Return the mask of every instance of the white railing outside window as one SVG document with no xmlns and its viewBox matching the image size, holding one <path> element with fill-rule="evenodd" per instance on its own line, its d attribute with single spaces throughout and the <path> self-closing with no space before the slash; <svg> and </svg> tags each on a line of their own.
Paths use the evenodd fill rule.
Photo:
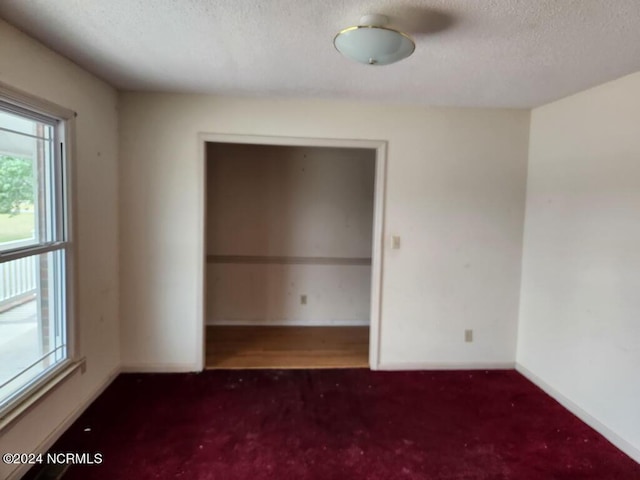
<svg viewBox="0 0 640 480">
<path fill-rule="evenodd" d="M 37 266 L 35 257 L 25 257 L 10 263 L 0 264 L 0 312 L 7 309 L 33 299 L 36 293 L 37 285 L 36 270 Z"/>
</svg>

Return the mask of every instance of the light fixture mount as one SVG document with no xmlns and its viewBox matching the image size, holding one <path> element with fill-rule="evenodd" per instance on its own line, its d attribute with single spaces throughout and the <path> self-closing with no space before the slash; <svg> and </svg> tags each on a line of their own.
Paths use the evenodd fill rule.
<svg viewBox="0 0 640 480">
<path fill-rule="evenodd" d="M 389 21 L 388 17 L 378 14 L 369 14 L 361 17 L 359 25 L 346 28 L 340 31 L 334 38 L 334 46 L 341 53 L 347 57 L 360 63 L 371 65 L 385 65 L 397 62 L 411 55 L 415 49 L 415 43 L 410 36 L 400 31 L 387 27 Z"/>
</svg>

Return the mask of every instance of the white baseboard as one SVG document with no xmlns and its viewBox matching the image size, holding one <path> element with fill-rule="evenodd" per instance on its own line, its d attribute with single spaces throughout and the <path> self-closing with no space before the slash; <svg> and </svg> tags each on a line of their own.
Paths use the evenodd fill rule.
<svg viewBox="0 0 640 480">
<path fill-rule="evenodd" d="M 312 326 L 369 326 L 369 320 L 312 320 L 308 321 L 296 320 L 265 320 L 261 319 L 237 320 L 209 319 L 207 322 L 207 326 L 293 326 L 297 327 Z"/>
<path fill-rule="evenodd" d="M 191 363 L 187 364 L 175 363 L 134 363 L 125 365 L 121 367 L 121 373 L 182 373 L 197 372 L 201 371 L 200 366 Z"/>
<path fill-rule="evenodd" d="M 104 382 L 100 385 L 59 424 L 36 448 L 33 453 L 46 453 L 60 437 L 79 417 L 106 389 L 120 373 L 120 368 L 116 366 L 107 377 Z M 23 477 L 33 465 L 27 464 L 22 464 L 10 473 L 6 480 L 18 480 Z"/>
<path fill-rule="evenodd" d="M 616 447 L 638 463 L 640 463 L 640 450 L 631 444 L 568 398 L 525 367 L 516 362 L 516 370 L 554 399 L 581 420 L 602 435 Z"/>
<path fill-rule="evenodd" d="M 377 366 L 377 370 L 397 371 L 404 370 L 500 370 L 507 369 L 512 370 L 515 366 L 515 362 L 396 362 L 382 362 Z"/>
</svg>

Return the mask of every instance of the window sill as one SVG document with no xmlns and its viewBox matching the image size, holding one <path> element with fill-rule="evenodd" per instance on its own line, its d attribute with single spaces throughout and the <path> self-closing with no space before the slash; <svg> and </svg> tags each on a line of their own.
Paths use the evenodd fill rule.
<svg viewBox="0 0 640 480">
<path fill-rule="evenodd" d="M 42 379 L 42 383 L 36 384 L 33 389 L 24 393 L 23 397 L 19 397 L 11 404 L 7 406 L 5 411 L 0 416 L 0 433 L 11 426 L 38 404 L 54 390 L 73 374 L 79 370 L 85 371 L 86 363 L 85 358 L 68 362 L 60 366 L 60 368 L 52 372 L 46 377 Z"/>
</svg>

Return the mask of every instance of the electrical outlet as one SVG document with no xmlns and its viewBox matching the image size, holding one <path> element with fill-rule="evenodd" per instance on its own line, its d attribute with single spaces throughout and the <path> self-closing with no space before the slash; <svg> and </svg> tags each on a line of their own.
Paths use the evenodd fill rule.
<svg viewBox="0 0 640 480">
<path fill-rule="evenodd" d="M 401 240 L 400 236 L 394 235 L 391 238 L 391 248 L 394 249 L 399 249 L 401 244 Z"/>
<path fill-rule="evenodd" d="M 300 298 L 300 302 L 302 305 L 306 305 L 307 303 L 307 295 L 301 295 Z"/>
<path fill-rule="evenodd" d="M 473 330 L 471 329 L 467 329 L 464 333 L 465 342 L 469 343 L 473 342 Z"/>
</svg>

